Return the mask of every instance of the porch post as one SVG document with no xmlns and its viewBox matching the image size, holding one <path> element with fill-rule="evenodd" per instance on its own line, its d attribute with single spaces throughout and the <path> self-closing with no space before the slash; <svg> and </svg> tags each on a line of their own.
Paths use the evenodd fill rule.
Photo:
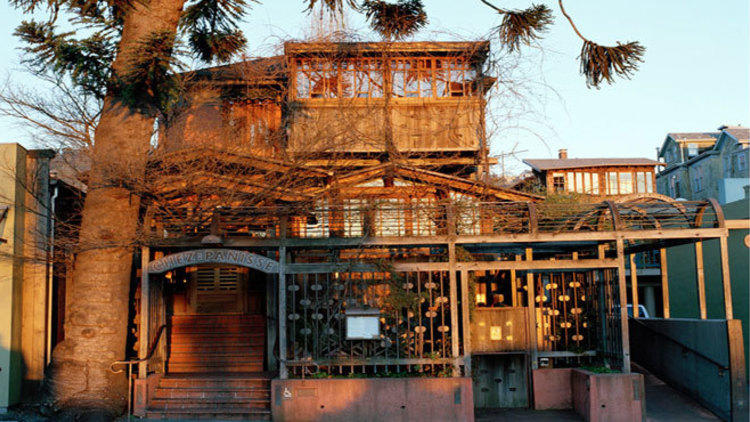
<svg viewBox="0 0 750 422">
<path fill-rule="evenodd" d="M 630 373 L 630 357 L 629 336 L 627 304 L 627 292 L 625 271 L 624 258 L 624 242 L 622 238 L 618 236 L 616 240 L 616 245 L 618 264 L 618 273 L 619 295 L 620 309 L 621 331 L 622 355 L 622 369 L 623 373 Z"/>
<path fill-rule="evenodd" d="M 632 298 L 633 314 L 634 318 L 639 318 L 640 314 L 639 309 L 638 284 L 637 275 L 637 270 L 635 260 L 635 254 L 629 254 L 629 258 L 631 279 L 631 294 Z"/>
<path fill-rule="evenodd" d="M 453 359 L 453 375 L 458 377 L 459 373 L 458 361 L 459 353 L 458 323 L 457 288 L 456 259 L 455 243 L 451 242 L 448 244 L 449 264 L 449 293 L 451 320 L 450 318 L 451 328 L 451 355 Z"/>
<path fill-rule="evenodd" d="M 669 288 L 668 279 L 668 266 L 667 261 L 666 248 L 660 248 L 660 265 L 661 281 L 662 291 L 663 313 L 663 318 L 670 318 Z"/>
<path fill-rule="evenodd" d="M 537 334 L 536 311 L 535 305 L 536 293 L 534 289 L 534 275 L 531 270 L 527 270 L 526 276 L 527 294 L 528 320 L 528 334 L 529 348 L 531 356 L 531 369 L 538 369 L 538 341 Z M 526 248 L 525 252 L 527 261 L 533 261 L 533 252 L 532 248 Z"/>
<path fill-rule="evenodd" d="M 698 240 L 695 244 L 696 273 L 698 296 L 698 302 L 700 319 L 707 319 L 706 306 L 705 283 L 702 241 Z"/>
<path fill-rule="evenodd" d="M 464 369 L 464 376 L 469 377 L 471 376 L 471 332 L 470 309 L 469 302 L 470 298 L 474 298 L 472 294 L 470 297 L 469 286 L 469 275 L 467 270 L 461 270 L 461 283 L 462 287 L 461 292 L 462 316 L 463 335 Z"/>
<path fill-rule="evenodd" d="M 141 283 L 140 314 L 139 349 L 139 358 L 144 358 L 148 355 L 149 337 L 149 325 L 150 321 L 149 314 L 150 302 L 149 304 L 150 292 L 148 266 L 150 258 L 150 251 L 149 247 L 142 247 L 141 254 Z M 138 364 L 138 378 L 143 379 L 147 378 L 148 362 L 144 361 Z"/>
<path fill-rule="evenodd" d="M 286 321 L 287 317 L 286 312 L 286 279 L 285 275 L 286 253 L 285 241 L 287 233 L 287 217 L 283 216 L 280 220 L 280 234 L 282 243 L 279 247 L 279 262 L 278 285 L 278 327 L 279 333 L 278 337 L 279 347 L 279 379 L 288 379 L 288 371 L 286 366 L 287 352 L 286 348 L 287 344 L 286 339 Z"/>
<path fill-rule="evenodd" d="M 733 309 L 732 298 L 731 283 L 728 252 L 727 236 L 725 235 L 719 238 L 721 259 L 721 268 L 723 289 L 725 309 L 725 318 L 729 320 L 733 319 Z"/>
</svg>

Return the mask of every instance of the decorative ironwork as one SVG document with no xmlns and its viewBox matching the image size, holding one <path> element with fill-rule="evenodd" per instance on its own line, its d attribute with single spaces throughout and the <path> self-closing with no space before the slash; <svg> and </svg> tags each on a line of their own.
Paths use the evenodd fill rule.
<svg viewBox="0 0 750 422">
<path fill-rule="evenodd" d="M 321 366 L 334 373 L 373 372 L 381 365 L 386 371 L 424 371 L 434 374 L 446 370 L 452 365 L 451 352 L 451 330 L 449 279 L 447 272 L 352 272 L 346 273 L 304 274 L 289 275 L 285 291 L 287 298 L 287 338 L 290 357 L 287 365 L 298 370 L 298 375 L 304 375 L 306 371 L 317 371 Z M 378 309 L 380 313 L 381 334 L 377 340 L 346 340 L 346 308 L 359 308 Z"/>
</svg>

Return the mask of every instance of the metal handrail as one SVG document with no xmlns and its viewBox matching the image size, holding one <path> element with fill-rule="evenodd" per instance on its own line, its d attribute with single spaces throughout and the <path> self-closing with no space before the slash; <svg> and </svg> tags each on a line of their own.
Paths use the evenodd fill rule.
<svg viewBox="0 0 750 422">
<path fill-rule="evenodd" d="M 127 365 L 128 379 L 128 406 L 127 410 L 128 418 L 130 417 L 132 409 L 132 399 L 133 395 L 132 386 L 132 369 L 134 365 L 150 360 L 153 356 L 164 331 L 168 324 L 164 324 L 159 327 L 156 336 L 149 348 L 146 356 L 142 358 L 136 359 L 116 361 L 110 365 L 110 371 L 114 373 L 123 373 L 125 369 L 115 370 L 114 367 L 120 365 Z"/>
</svg>

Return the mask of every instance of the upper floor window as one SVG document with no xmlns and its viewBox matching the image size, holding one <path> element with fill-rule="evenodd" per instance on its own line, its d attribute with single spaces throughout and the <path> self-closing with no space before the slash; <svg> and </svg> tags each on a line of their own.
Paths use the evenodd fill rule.
<svg viewBox="0 0 750 422">
<path fill-rule="evenodd" d="M 737 172 L 741 172 L 745 170 L 747 168 L 747 164 L 746 162 L 747 158 L 745 152 L 741 152 L 736 155 L 736 168 Z"/>
<path fill-rule="evenodd" d="M 459 58 L 414 58 L 394 59 L 385 61 L 375 58 L 364 58 L 337 60 L 321 58 L 296 58 L 295 93 L 297 98 L 382 98 L 389 85 L 393 97 L 408 98 L 437 98 L 473 96 L 475 91 L 477 73 L 470 62 Z"/>
<path fill-rule="evenodd" d="M 693 168 L 693 188 L 694 192 L 697 192 L 703 189 L 703 170 L 702 166 L 697 166 Z"/>
<path fill-rule="evenodd" d="M 688 155 L 689 157 L 693 157 L 698 155 L 698 145 L 694 143 L 690 143 L 689 145 L 688 143 Z"/>
</svg>

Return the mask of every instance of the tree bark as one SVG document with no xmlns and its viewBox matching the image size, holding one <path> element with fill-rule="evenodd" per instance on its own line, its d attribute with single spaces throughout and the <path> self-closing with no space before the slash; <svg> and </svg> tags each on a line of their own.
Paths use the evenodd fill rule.
<svg viewBox="0 0 750 422">
<path fill-rule="evenodd" d="M 127 380 L 123 374 L 113 374 L 108 370 L 112 362 L 124 358 L 126 346 L 132 257 L 138 231 L 139 197 L 127 186 L 137 186 L 143 179 L 147 154 L 154 125 L 154 118 L 139 113 L 118 102 L 111 91 L 105 100 L 92 151 L 87 193 L 83 209 L 78 252 L 75 261 L 65 325 L 65 340 L 54 349 L 49 379 L 50 391 L 56 406 L 66 415 L 84 416 L 88 419 L 102 419 L 121 412 L 127 398 Z M 165 31 L 175 34 L 184 0 L 134 1 L 125 16 L 117 57 L 112 66 L 115 74 L 126 75 L 141 42 L 150 34 Z"/>
</svg>

